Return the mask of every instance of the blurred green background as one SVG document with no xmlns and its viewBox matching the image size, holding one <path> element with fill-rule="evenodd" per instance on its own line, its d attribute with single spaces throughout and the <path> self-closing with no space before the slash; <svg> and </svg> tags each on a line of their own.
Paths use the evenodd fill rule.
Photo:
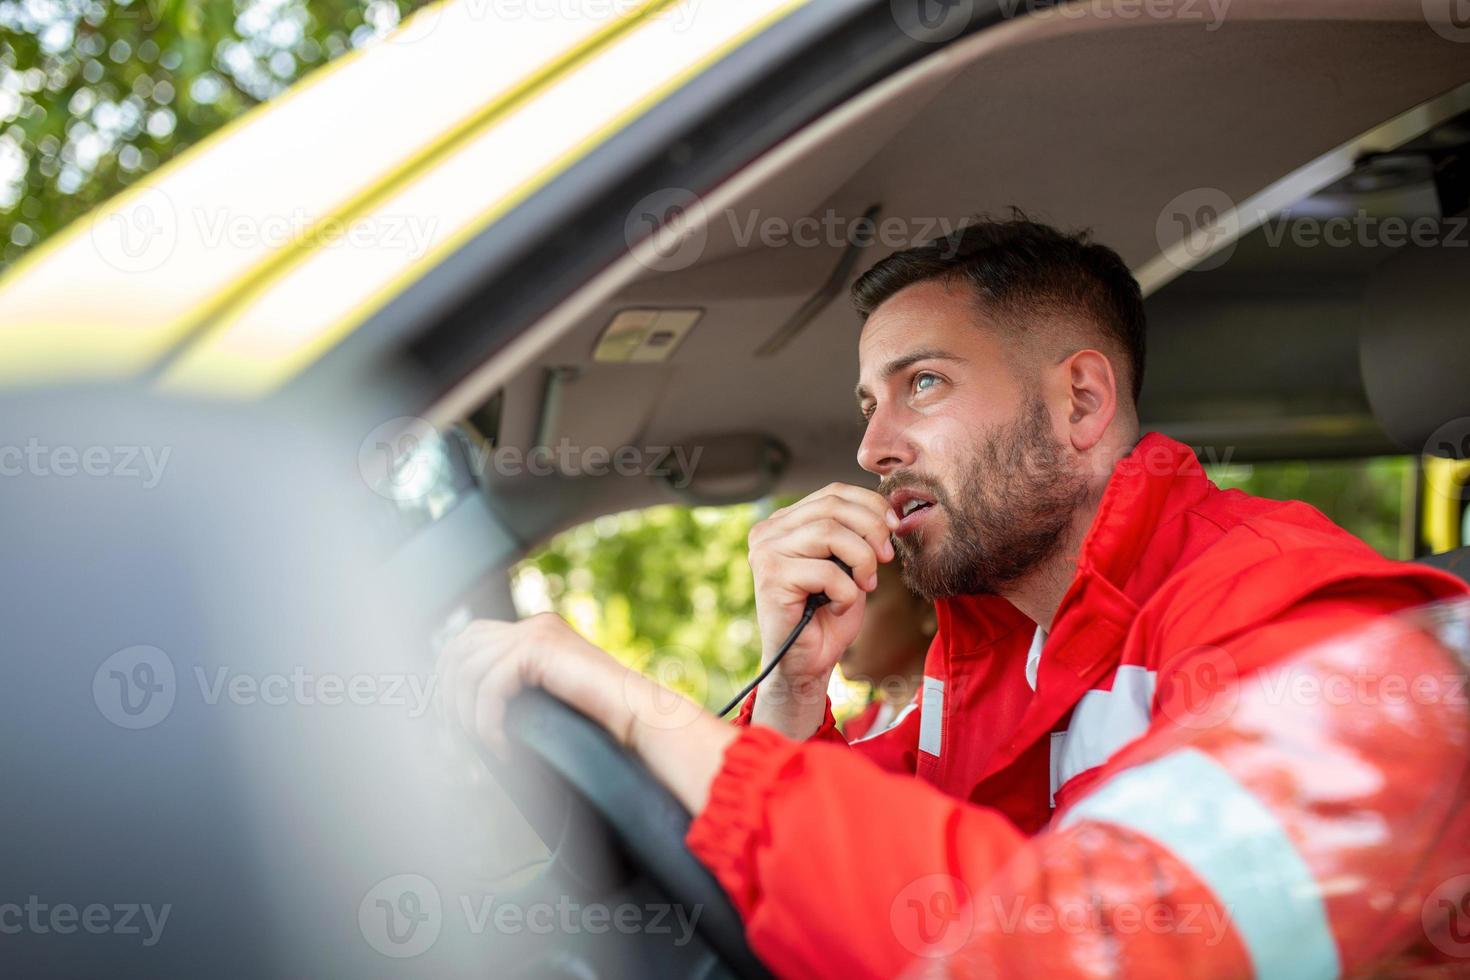
<svg viewBox="0 0 1470 980">
<path fill-rule="evenodd" d="M 422 3 L 418 0 L 134 0 L 130 3 L 70 0 L 0 0 L 0 271 L 83 213 L 327 61 L 374 42 Z M 716 509 L 667 506 L 604 518 L 557 537 L 516 571 L 516 593 L 523 612 L 554 608 L 596 642 L 710 705 L 722 704 L 752 673 L 758 657 L 751 578 L 744 551 L 749 527 L 775 506 L 774 502 Z M 1407 558 L 1407 538 L 1400 520 L 1413 475 L 1412 460 L 1397 459 L 1213 467 L 1217 482 L 1266 496 L 1308 500 L 1386 555 Z"/>
</svg>

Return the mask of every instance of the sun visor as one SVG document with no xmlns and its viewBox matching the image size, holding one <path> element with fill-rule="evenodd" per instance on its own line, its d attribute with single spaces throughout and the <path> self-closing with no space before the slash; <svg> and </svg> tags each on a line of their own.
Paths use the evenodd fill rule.
<svg viewBox="0 0 1470 980">
<path fill-rule="evenodd" d="M 722 506 L 758 499 L 772 493 L 791 461 L 790 452 L 784 444 L 770 436 L 759 433 L 732 433 L 706 436 L 684 441 L 679 457 L 688 463 L 665 480 L 675 494 L 686 503 L 695 506 Z"/>
</svg>

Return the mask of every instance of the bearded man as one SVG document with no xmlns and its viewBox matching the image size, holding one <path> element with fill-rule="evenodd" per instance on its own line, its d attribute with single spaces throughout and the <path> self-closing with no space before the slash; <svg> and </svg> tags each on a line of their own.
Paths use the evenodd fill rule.
<svg viewBox="0 0 1470 980">
<path fill-rule="evenodd" d="M 1140 429 L 1136 405 L 1144 375 L 1145 323 L 1141 291 L 1118 254 L 1086 238 L 1021 219 L 973 224 L 942 241 L 893 254 L 865 274 L 852 289 L 862 325 L 856 398 L 866 428 L 856 455 L 877 489 L 834 483 L 759 523 L 748 539 L 764 658 L 774 656 L 816 592 L 830 597 L 730 726 L 694 705 L 672 726 L 663 693 L 552 618 L 474 625 L 444 652 L 442 668 L 457 716 L 471 735 L 499 746 L 505 700 L 523 686 L 540 685 L 605 726 L 696 815 L 686 843 L 717 877 L 740 910 L 752 948 L 781 976 L 893 976 L 932 956 L 964 975 L 1332 976 L 1361 969 L 1424 939 L 1429 892 L 1466 865 L 1466 711 L 1454 702 L 1444 649 L 1422 630 L 1383 627 L 1402 611 L 1465 595 L 1462 582 L 1442 572 L 1386 560 L 1308 506 L 1216 489 L 1185 445 Z M 910 589 L 937 602 L 938 632 L 928 654 L 918 708 L 883 735 L 846 745 L 823 695 L 832 669 L 859 629 L 879 565 L 897 560 Z M 1283 696 L 1281 681 L 1395 673 L 1431 679 L 1411 706 Z M 1368 644 L 1325 642 L 1377 628 Z M 851 853 L 883 855 L 859 867 Z"/>
</svg>

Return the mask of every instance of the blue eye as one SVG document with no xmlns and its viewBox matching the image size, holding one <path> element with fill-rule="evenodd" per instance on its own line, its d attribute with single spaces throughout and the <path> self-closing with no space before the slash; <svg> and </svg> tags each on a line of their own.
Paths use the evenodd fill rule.
<svg viewBox="0 0 1470 980">
<path fill-rule="evenodd" d="M 930 381 L 937 382 L 941 380 L 937 375 L 927 372 L 922 372 L 915 376 L 914 383 L 914 388 L 917 393 L 925 390 L 930 386 L 925 384 L 926 381 Z"/>
</svg>

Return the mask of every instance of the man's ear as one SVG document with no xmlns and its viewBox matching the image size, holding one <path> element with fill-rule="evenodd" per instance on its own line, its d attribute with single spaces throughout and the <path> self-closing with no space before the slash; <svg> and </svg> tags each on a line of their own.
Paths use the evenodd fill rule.
<svg viewBox="0 0 1470 980">
<path fill-rule="evenodd" d="M 1089 451 L 1101 441 L 1117 410 L 1118 398 L 1116 378 L 1111 363 L 1106 355 L 1094 349 L 1084 349 L 1071 354 L 1063 363 L 1068 385 L 1068 416 L 1066 428 L 1071 445 L 1079 452 Z"/>
</svg>

